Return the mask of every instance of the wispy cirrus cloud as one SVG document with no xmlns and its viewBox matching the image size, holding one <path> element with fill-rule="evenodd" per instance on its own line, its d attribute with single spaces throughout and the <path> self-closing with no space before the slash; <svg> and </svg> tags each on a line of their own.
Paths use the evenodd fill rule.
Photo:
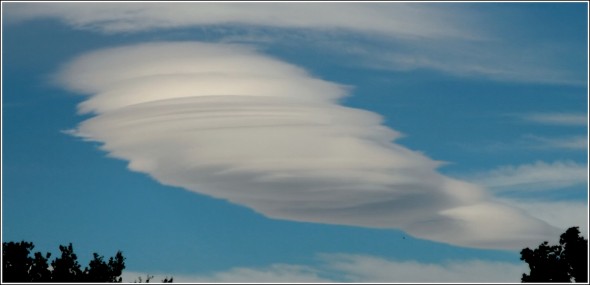
<svg viewBox="0 0 590 285">
<path fill-rule="evenodd" d="M 533 192 L 538 191 L 553 190 L 567 187 L 587 184 L 588 169 L 587 165 L 570 161 L 556 161 L 552 163 L 538 161 L 530 164 L 501 166 L 495 169 L 470 175 L 469 180 L 480 185 L 487 187 L 493 191 L 499 192 L 520 191 L 528 191 Z"/>
<path fill-rule="evenodd" d="M 512 11 L 508 12 L 473 9 L 473 5 L 461 5 L 454 3 L 147 3 L 7 3 L 3 17 L 8 24 L 35 19 L 57 19 L 74 28 L 107 33 L 132 33 L 196 27 L 209 28 L 210 32 L 220 27 L 237 27 L 242 30 L 238 34 L 218 35 L 221 41 L 254 41 L 260 44 L 278 39 L 291 48 L 294 43 L 329 49 L 334 53 L 355 58 L 352 62 L 374 68 L 382 68 L 390 70 L 411 70 L 428 69 L 455 76 L 484 78 L 494 80 L 584 86 L 587 82 L 586 67 L 580 59 L 587 56 L 585 42 L 557 46 L 530 38 L 518 36 L 528 31 L 511 34 L 520 27 L 513 25 L 509 29 L 499 30 L 495 28 L 499 20 L 517 22 L 520 16 Z M 292 38 L 293 31 L 304 31 L 306 36 Z M 349 41 L 351 35 L 358 40 Z"/>
<path fill-rule="evenodd" d="M 550 224 L 563 230 L 564 232 L 568 227 L 578 226 L 582 235 L 586 236 L 588 232 L 588 202 L 583 200 L 546 201 L 540 200 L 539 197 L 532 197 L 527 199 L 501 199 L 502 202 L 521 209 L 533 216 L 543 220 Z M 558 235 L 548 240 L 555 244 L 559 242 Z"/>
<path fill-rule="evenodd" d="M 575 66 L 575 69 L 558 67 L 554 59 L 558 56 L 553 49 L 534 48 L 528 47 L 529 51 L 524 55 L 522 45 L 534 45 L 529 42 L 519 44 L 507 43 L 501 40 L 479 41 L 441 41 L 425 39 L 420 41 L 406 42 L 391 39 L 385 49 L 383 44 L 375 46 L 367 45 L 360 46 L 354 43 L 338 43 L 333 45 L 342 46 L 356 45 L 355 48 L 342 49 L 345 53 L 362 58 L 361 63 L 370 68 L 401 71 L 432 70 L 462 78 L 484 78 L 490 80 L 502 82 L 518 82 L 580 86 L 587 84 L 587 79 L 579 74 L 578 68 L 583 71 L 582 66 Z M 571 54 L 578 54 L 581 50 L 571 51 Z"/>
<path fill-rule="evenodd" d="M 510 283 L 519 282 L 521 275 L 528 270 L 526 264 L 475 260 L 451 261 L 436 264 L 405 261 L 390 260 L 375 256 L 342 254 L 323 254 L 318 257 L 323 261 L 318 266 L 283 264 L 273 264 L 266 267 L 252 268 L 240 267 L 208 274 L 174 276 L 174 282 L 199 283 L 215 283 L 220 282 L 229 283 L 233 282 L 246 283 L 276 282 L 283 283 L 287 282 L 304 283 L 335 283 L 348 282 L 371 283 L 394 283 L 433 282 L 438 283 L 477 282 Z M 138 272 L 125 272 L 123 278 L 127 283 L 137 279 L 137 276 L 147 276 Z M 156 275 L 155 280 L 162 280 L 167 276 L 161 275 Z"/>
<path fill-rule="evenodd" d="M 111 156 L 129 161 L 130 170 L 146 173 L 163 184 L 177 186 L 249 207 L 269 217 L 299 221 L 381 228 L 399 228 L 417 237 L 463 246 L 490 248 L 518 248 L 556 234 L 558 230 L 511 207 L 495 202 L 478 186 L 441 175 L 435 170 L 440 163 L 395 143 L 398 133 L 382 125 L 380 116 L 370 112 L 338 105 L 338 99 L 348 94 L 348 87 L 312 77 L 303 69 L 264 55 L 247 46 L 188 42 L 162 42 L 107 49 L 83 55 L 64 67 L 58 77 L 63 87 L 91 96 L 79 105 L 79 112 L 96 115 L 81 123 L 73 133 L 82 138 L 103 143 L 102 148 Z"/>
<path fill-rule="evenodd" d="M 443 5 L 431 5 L 399 3 L 395 5 L 388 3 L 306 3 L 153 3 L 21 3 L 8 5 L 8 20 L 17 22 L 36 18 L 56 18 L 76 28 L 94 30 L 107 33 L 136 32 L 158 29 L 167 29 L 214 25 L 246 25 L 264 27 L 354 31 L 394 37 L 427 38 L 482 38 L 476 31 L 460 24 L 461 16 L 454 13 Z"/>
<path fill-rule="evenodd" d="M 377 257 L 369 256 L 349 255 L 345 254 L 343 255 L 329 255 L 325 257 L 328 261 L 330 267 L 343 273 L 348 282 L 372 282 L 376 283 L 399 282 L 432 282 L 436 283 L 441 282 L 449 283 L 462 282 L 519 282 L 522 272 L 526 272 L 527 266 L 522 264 L 514 263 L 473 260 L 453 261 L 449 261 L 435 264 L 410 261 L 399 261 L 389 260 Z"/>
<path fill-rule="evenodd" d="M 473 144 L 462 143 L 458 144 L 465 150 L 468 150 L 474 152 L 480 152 L 484 151 L 488 152 L 507 151 L 521 151 L 525 150 L 529 151 L 533 150 L 538 151 L 553 151 L 557 150 L 561 151 L 565 150 L 570 151 L 575 151 L 588 150 L 588 138 L 585 136 L 576 135 L 572 136 L 560 136 L 552 137 L 529 134 L 525 134 L 519 138 L 512 141 L 497 141 L 485 143 Z"/>
<path fill-rule="evenodd" d="M 328 283 L 337 282 L 331 279 L 319 276 L 321 272 L 317 269 L 310 266 L 303 265 L 283 264 L 272 264 L 265 267 L 238 267 L 209 274 L 180 275 L 176 274 L 153 274 L 129 271 L 123 272 L 123 282 L 133 282 L 138 281 L 138 277 L 145 278 L 152 275 L 155 282 L 159 282 L 165 278 L 173 278 L 174 283 Z"/>
<path fill-rule="evenodd" d="M 525 121 L 540 124 L 549 125 L 572 126 L 586 126 L 588 123 L 588 115 L 581 113 L 534 113 L 528 114 L 520 115 L 521 119 Z"/>
<path fill-rule="evenodd" d="M 527 135 L 523 137 L 527 142 L 526 144 L 531 148 L 544 149 L 555 149 L 578 150 L 588 150 L 588 138 L 585 136 L 556 137 L 555 138 L 545 137 L 533 135 Z"/>
</svg>

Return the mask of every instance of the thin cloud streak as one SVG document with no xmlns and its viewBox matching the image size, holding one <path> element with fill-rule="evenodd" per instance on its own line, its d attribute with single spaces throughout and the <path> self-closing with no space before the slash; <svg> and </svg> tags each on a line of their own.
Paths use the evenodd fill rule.
<svg viewBox="0 0 590 285">
<path fill-rule="evenodd" d="M 526 134 L 513 141 L 497 141 L 477 144 L 461 143 L 455 144 L 465 150 L 472 152 L 511 152 L 532 151 L 588 151 L 588 138 L 585 136 L 563 136 L 549 137 L 530 134 Z"/>
<path fill-rule="evenodd" d="M 568 228 L 578 226 L 582 234 L 586 236 L 588 232 L 588 205 L 587 201 L 541 201 L 534 198 L 528 199 L 501 199 L 502 202 L 521 209 L 533 216 L 543 220 L 552 225 L 559 228 L 564 232 Z M 555 244 L 559 242 L 559 235 L 549 239 Z"/>
<path fill-rule="evenodd" d="M 152 3 L 21 3 L 8 5 L 8 20 L 15 22 L 38 18 L 57 18 L 76 28 L 94 30 L 106 33 L 140 32 L 150 30 L 216 25 L 247 25 L 263 27 L 334 30 L 340 29 L 388 36 L 410 38 L 458 38 L 471 39 L 482 38 L 476 32 L 460 23 L 461 17 L 449 11 L 445 5 L 412 3 L 289 3 Z"/>
<path fill-rule="evenodd" d="M 318 258 L 323 261 L 317 266 L 286 264 L 274 264 L 264 267 L 253 268 L 239 267 L 209 274 L 189 275 L 174 275 L 174 281 L 184 283 L 230 283 L 234 282 L 245 283 L 277 282 L 314 283 L 341 283 L 345 282 L 366 283 L 392 283 L 437 282 L 454 283 L 473 282 L 514 283 L 519 281 L 522 274 L 528 270 L 527 264 L 473 260 L 449 261 L 438 264 L 423 263 L 412 261 L 404 261 L 390 260 L 375 256 L 344 254 L 320 254 Z M 134 272 L 126 272 L 123 277 L 125 282 L 130 282 L 137 279 L 137 276 L 146 276 L 146 273 Z M 166 275 L 156 275 L 155 280 L 163 280 Z"/>
<path fill-rule="evenodd" d="M 512 35 L 510 30 L 494 31 L 495 21 L 510 19 L 517 21 L 519 15 L 504 11 L 491 12 L 474 9 L 474 5 L 461 5 L 454 3 L 140 3 L 7 3 L 3 16 L 9 24 L 36 19 L 57 19 L 74 28 L 106 33 L 133 33 L 197 27 L 212 30 L 221 27 L 238 27 L 243 30 L 237 38 L 248 41 L 250 32 L 256 31 L 255 42 L 276 40 L 301 44 L 300 39 L 290 39 L 288 35 L 303 31 L 306 35 L 315 34 L 309 41 L 310 46 L 331 46 L 333 52 L 349 57 L 358 57 L 355 63 L 374 68 L 400 71 L 427 69 L 462 77 L 474 77 L 500 81 L 587 86 L 586 66 L 579 59 L 587 56 L 585 44 L 556 47 L 533 39 Z M 351 35 L 358 39 L 352 43 L 345 40 Z M 237 35 L 226 35 L 225 40 L 230 40 Z M 568 66 L 562 62 L 572 62 Z"/>
<path fill-rule="evenodd" d="M 531 164 L 525 164 L 516 166 L 510 165 L 502 166 L 489 171 L 470 175 L 469 180 L 480 185 L 487 187 L 493 191 L 499 192 L 518 191 L 527 191 L 531 192 L 553 190 L 574 186 L 587 184 L 588 169 L 587 165 L 578 163 L 571 161 L 556 161 L 552 163 L 538 161 Z"/>
<path fill-rule="evenodd" d="M 79 105 L 79 112 L 97 115 L 80 124 L 72 133 L 87 140 L 102 142 L 102 148 L 111 156 L 129 161 L 129 169 L 148 174 L 161 183 L 180 187 L 249 207 L 269 217 L 289 220 L 381 228 L 399 228 L 417 237 L 463 246 L 512 249 L 536 242 L 557 233 L 557 229 L 514 208 L 494 202 L 479 186 L 440 175 L 436 170 L 440 163 L 395 143 L 400 134 L 382 125 L 382 119 L 375 113 L 338 105 L 338 99 L 348 95 L 348 87 L 311 77 L 305 70 L 264 55 L 247 46 L 187 42 L 169 43 L 163 42 L 108 49 L 83 55 L 64 67 L 58 77 L 65 88 L 92 96 Z"/>
<path fill-rule="evenodd" d="M 400 71 L 434 70 L 442 73 L 464 78 L 483 78 L 503 82 L 521 82 L 543 84 L 552 84 L 578 86 L 586 86 L 587 79 L 570 70 L 558 67 L 549 60 L 555 57 L 554 51 L 539 49 L 535 51 L 535 56 L 524 56 L 520 54 L 520 46 L 507 44 L 501 41 L 486 42 L 470 41 L 431 41 L 426 39 L 421 41 L 409 42 L 403 42 L 392 40 L 389 46 L 394 47 L 384 50 L 380 48 L 361 46 L 344 50 L 353 56 L 357 56 L 362 59 L 362 63 L 369 68 Z"/>
<path fill-rule="evenodd" d="M 558 137 L 554 138 L 544 137 L 532 135 L 527 135 L 522 138 L 528 139 L 530 148 L 549 149 L 556 149 L 579 150 L 588 150 L 588 138 L 584 136 Z"/>
<path fill-rule="evenodd" d="M 541 124 L 548 125 L 573 126 L 586 126 L 588 123 L 588 118 L 587 114 L 577 113 L 535 113 L 531 114 L 528 114 L 520 116 L 524 121 Z"/>
</svg>

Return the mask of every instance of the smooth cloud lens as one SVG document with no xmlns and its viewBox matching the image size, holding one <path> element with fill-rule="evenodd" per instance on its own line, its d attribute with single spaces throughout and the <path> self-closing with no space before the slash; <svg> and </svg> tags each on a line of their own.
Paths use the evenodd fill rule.
<svg viewBox="0 0 590 285">
<path fill-rule="evenodd" d="M 111 156 L 129 161 L 130 170 L 146 173 L 163 184 L 176 186 L 243 205 L 269 217 L 291 220 L 381 228 L 399 228 L 417 237 L 464 246 L 487 248 L 518 248 L 538 242 L 559 231 L 545 223 L 525 215 L 514 208 L 494 202 L 477 186 L 441 175 L 435 169 L 440 163 L 393 142 L 400 134 L 384 126 L 379 114 L 338 105 L 338 99 L 348 95 L 349 87 L 312 77 L 303 69 L 264 55 L 249 46 L 185 42 L 162 42 L 107 49 L 83 55 L 64 67 L 59 76 L 60 83 L 69 90 L 90 95 L 79 107 L 80 113 L 93 113 L 93 117 L 81 123 L 73 133 L 78 137 L 102 143 L 102 148 Z"/>
</svg>

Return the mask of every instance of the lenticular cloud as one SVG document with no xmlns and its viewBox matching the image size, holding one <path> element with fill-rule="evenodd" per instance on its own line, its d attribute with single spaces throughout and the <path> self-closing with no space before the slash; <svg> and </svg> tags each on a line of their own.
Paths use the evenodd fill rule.
<svg viewBox="0 0 590 285">
<path fill-rule="evenodd" d="M 60 84 L 73 91 L 91 96 L 79 105 L 79 112 L 96 115 L 81 123 L 73 133 L 85 139 L 103 143 L 102 148 L 111 156 L 129 161 L 130 170 L 146 173 L 163 184 L 176 186 L 243 205 L 269 217 L 291 220 L 381 228 L 399 228 L 417 237 L 464 246 L 487 248 L 517 248 L 540 241 L 556 233 L 555 229 L 510 207 L 494 202 L 477 186 L 446 177 L 435 171 L 439 163 L 421 154 L 394 143 L 399 134 L 381 124 L 381 117 L 374 113 L 339 105 L 337 101 L 348 93 L 348 87 L 312 77 L 303 69 L 264 55 L 247 46 L 188 42 L 172 43 L 165 42 L 137 45 L 103 50 L 83 55 L 64 67 L 59 76 Z"/>
</svg>

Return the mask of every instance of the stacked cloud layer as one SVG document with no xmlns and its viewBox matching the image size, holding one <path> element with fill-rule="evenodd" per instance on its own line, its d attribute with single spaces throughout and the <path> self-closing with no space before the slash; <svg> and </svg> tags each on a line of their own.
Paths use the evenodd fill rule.
<svg viewBox="0 0 590 285">
<path fill-rule="evenodd" d="M 400 134 L 382 125 L 381 117 L 374 113 L 339 105 L 338 100 L 348 94 L 348 87 L 315 78 L 302 69 L 262 54 L 247 46 L 186 42 L 160 42 L 108 49 L 83 55 L 64 67 L 58 77 L 62 85 L 72 91 L 92 95 L 78 106 L 81 113 L 94 113 L 94 117 L 82 122 L 73 133 L 82 138 L 103 143 L 102 147 L 111 156 L 129 161 L 129 169 L 148 174 L 161 183 L 180 187 L 249 207 L 269 217 L 291 220 L 381 228 L 399 228 L 417 237 L 463 246 L 510 249 L 522 248 L 560 234 L 559 230 L 508 206 L 496 202 L 477 186 L 441 175 L 435 170 L 439 163 L 421 154 L 394 143 Z"/>
</svg>

